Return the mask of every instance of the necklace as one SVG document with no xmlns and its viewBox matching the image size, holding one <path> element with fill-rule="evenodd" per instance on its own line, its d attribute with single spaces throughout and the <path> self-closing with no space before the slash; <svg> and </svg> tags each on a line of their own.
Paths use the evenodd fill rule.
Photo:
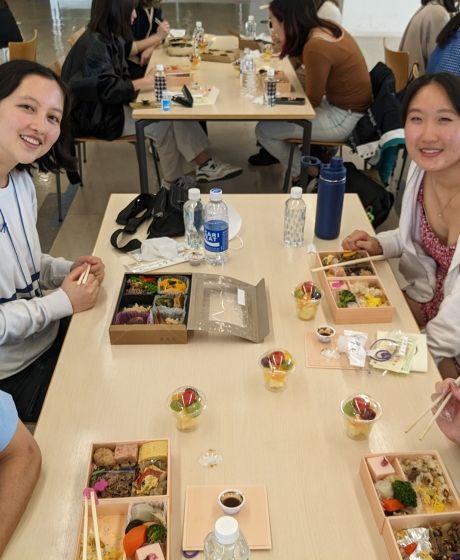
<svg viewBox="0 0 460 560">
<path fill-rule="evenodd" d="M 437 201 L 438 207 L 440 208 L 438 212 L 437 211 L 437 216 L 438 218 L 442 218 L 445 210 L 456 197 L 460 194 L 460 190 L 459 190 L 448 199 L 447 203 L 442 206 L 441 201 L 437 192 L 436 191 L 433 177 L 431 174 L 430 179 L 431 187 Z"/>
</svg>

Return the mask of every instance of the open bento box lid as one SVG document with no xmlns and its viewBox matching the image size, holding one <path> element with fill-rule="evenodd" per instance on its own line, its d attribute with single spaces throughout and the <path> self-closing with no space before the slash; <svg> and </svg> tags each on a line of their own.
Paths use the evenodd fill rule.
<svg viewBox="0 0 460 560">
<path fill-rule="evenodd" d="M 193 274 L 187 328 L 193 330 L 235 335 L 256 342 L 261 342 L 269 332 L 268 312 L 264 278 L 260 280 L 256 286 L 227 276 L 208 274 Z"/>
</svg>

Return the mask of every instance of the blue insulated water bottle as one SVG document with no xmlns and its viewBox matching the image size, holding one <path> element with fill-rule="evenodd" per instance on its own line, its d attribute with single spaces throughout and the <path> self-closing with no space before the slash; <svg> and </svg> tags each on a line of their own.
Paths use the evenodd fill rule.
<svg viewBox="0 0 460 560">
<path fill-rule="evenodd" d="M 330 240 L 335 239 L 339 236 L 341 223 L 344 196 L 346 184 L 346 168 L 344 167 L 342 158 L 338 157 L 333 157 L 329 164 L 322 164 L 317 158 L 305 157 L 302 160 L 302 165 L 307 166 L 315 166 L 319 168 L 319 176 L 317 202 L 315 224 L 315 236 L 321 239 Z"/>
</svg>

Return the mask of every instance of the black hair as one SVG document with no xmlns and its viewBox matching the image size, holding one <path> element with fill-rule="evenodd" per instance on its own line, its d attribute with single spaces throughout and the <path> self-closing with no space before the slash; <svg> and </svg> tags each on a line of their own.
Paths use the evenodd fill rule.
<svg viewBox="0 0 460 560">
<path fill-rule="evenodd" d="M 440 3 L 447 11 L 451 13 L 455 13 L 457 11 L 456 2 L 455 0 L 441 0 Z M 421 0 L 422 7 L 423 6 L 424 6 L 431 2 L 433 0 Z"/>
<path fill-rule="evenodd" d="M 285 42 L 282 47 L 280 57 L 291 56 L 300 56 L 307 41 L 310 31 L 316 27 L 321 27 L 330 31 L 336 39 L 342 35 L 342 29 L 336 24 L 330 21 L 319 18 L 317 14 L 317 9 L 315 3 L 311 0 L 272 0 L 269 6 L 269 10 L 276 19 L 284 25 Z"/>
<path fill-rule="evenodd" d="M 407 89 L 403 101 L 401 110 L 404 123 L 406 121 L 410 103 L 418 92 L 424 87 L 432 83 L 436 84 L 443 89 L 450 101 L 456 113 L 460 116 L 460 77 L 451 73 L 445 72 L 439 72 L 441 73 L 429 74 L 425 74 L 411 83 Z"/>
<path fill-rule="evenodd" d="M 456 33 L 460 26 L 460 12 L 450 19 L 437 36 L 436 41 L 439 47 L 444 47 L 449 41 Z"/>
<path fill-rule="evenodd" d="M 17 163 L 16 169 L 30 171 L 30 169 L 38 166 L 39 170 L 43 172 L 57 172 L 62 168 L 73 171 L 76 167 L 76 161 L 72 154 L 73 141 L 70 129 L 70 101 L 68 89 L 59 77 L 50 69 L 36 62 L 24 60 L 14 60 L 0 65 L 0 102 L 11 95 L 20 85 L 25 77 L 32 75 L 39 76 L 57 83 L 62 92 L 64 101 L 63 106 L 63 112 L 60 127 L 60 134 L 57 140 L 47 153 L 40 157 L 32 164 Z"/>
<path fill-rule="evenodd" d="M 137 0 L 92 0 L 90 19 L 88 27 L 91 31 L 100 33 L 106 37 L 111 38 L 113 34 L 116 37 L 120 37 L 127 41 L 131 41 L 133 37 L 131 27 L 131 13 L 137 5 Z"/>
</svg>

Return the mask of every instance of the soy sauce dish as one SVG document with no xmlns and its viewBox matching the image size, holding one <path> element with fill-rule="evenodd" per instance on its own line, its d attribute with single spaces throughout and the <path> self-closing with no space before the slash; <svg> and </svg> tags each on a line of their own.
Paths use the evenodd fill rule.
<svg viewBox="0 0 460 560">
<path fill-rule="evenodd" d="M 226 489 L 221 492 L 218 497 L 218 502 L 225 514 L 230 515 L 236 515 L 242 508 L 245 502 L 245 496 L 240 490 L 236 489 Z"/>
<path fill-rule="evenodd" d="M 336 332 L 334 328 L 333 327 L 326 325 L 322 325 L 324 326 L 321 326 L 316 329 L 316 333 L 318 340 L 322 343 L 329 343 L 335 334 Z"/>
</svg>

